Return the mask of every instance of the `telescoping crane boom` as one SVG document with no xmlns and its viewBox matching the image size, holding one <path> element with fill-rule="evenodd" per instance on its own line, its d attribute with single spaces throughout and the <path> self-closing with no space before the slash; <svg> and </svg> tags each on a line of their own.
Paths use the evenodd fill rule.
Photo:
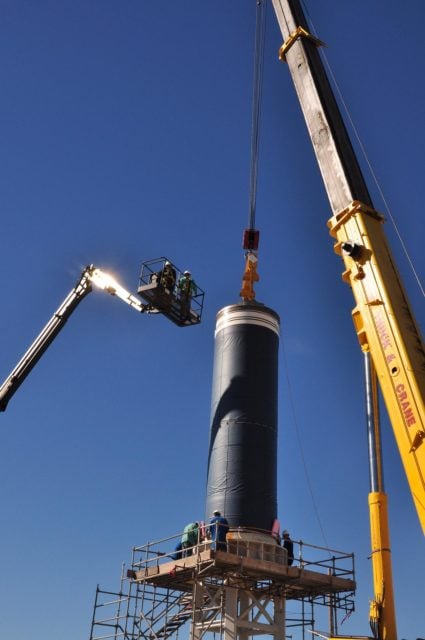
<svg viewBox="0 0 425 640">
<path fill-rule="evenodd" d="M 425 352 L 419 329 L 412 312 L 383 230 L 383 216 L 375 210 L 318 51 L 323 43 L 311 34 L 299 0 L 271 0 L 284 41 L 279 53 L 280 59 L 286 62 L 292 77 L 331 206 L 332 216 L 328 222 L 330 233 L 335 240 L 335 251 L 342 257 L 345 267 L 342 279 L 351 287 L 356 305 L 352 314 L 361 349 L 365 354 L 369 372 L 375 370 L 386 406 L 420 522 L 425 534 Z M 374 637 L 380 640 L 396 640 L 396 626 L 393 600 L 386 499 L 381 482 L 372 482 L 369 496 L 373 571 L 375 596 L 371 604 L 370 621 Z"/>
<path fill-rule="evenodd" d="M 143 263 L 138 292 L 149 304 L 145 304 L 119 284 L 115 278 L 93 265 L 87 266 L 83 271 L 79 280 L 0 387 L 0 412 L 5 411 L 9 401 L 62 329 L 69 318 L 81 302 L 93 289 L 93 285 L 120 299 L 140 313 L 162 313 L 179 326 L 188 326 L 198 324 L 201 320 L 204 292 L 195 284 L 196 291 L 189 301 L 179 290 L 177 276 L 179 270 L 170 262 L 164 258 L 160 258 Z M 171 284 L 167 269 L 173 274 Z"/>
</svg>

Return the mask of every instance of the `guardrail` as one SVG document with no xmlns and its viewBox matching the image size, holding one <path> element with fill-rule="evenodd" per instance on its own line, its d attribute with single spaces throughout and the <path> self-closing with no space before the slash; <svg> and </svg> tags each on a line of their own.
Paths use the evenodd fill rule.
<svg viewBox="0 0 425 640">
<path fill-rule="evenodd" d="M 195 543 L 184 548 L 181 543 L 183 532 L 133 548 L 132 570 L 137 571 L 152 566 L 194 555 L 209 548 L 215 551 L 217 534 L 211 530 L 217 525 L 207 525 L 198 528 Z M 309 544 L 302 540 L 292 540 L 294 547 L 294 554 L 293 567 L 304 568 L 340 577 L 354 577 L 354 554 L 330 548 Z M 243 557 L 250 557 L 265 561 L 283 564 L 287 564 L 287 552 L 270 533 L 244 528 L 229 529 L 225 546 L 222 550 Z"/>
</svg>

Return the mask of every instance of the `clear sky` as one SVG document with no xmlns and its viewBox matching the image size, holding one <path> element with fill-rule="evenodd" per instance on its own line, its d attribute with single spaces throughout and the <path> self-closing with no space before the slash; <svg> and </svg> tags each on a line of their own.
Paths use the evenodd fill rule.
<svg viewBox="0 0 425 640">
<path fill-rule="evenodd" d="M 242 230 L 247 225 L 255 1 L 93 0 L 3 0 L 0 4 L 0 169 L 2 306 L 0 330 L 1 373 L 4 379 L 90 262 L 115 274 L 125 286 L 135 292 L 141 261 L 164 255 L 191 271 L 206 292 L 204 323 L 192 329 L 179 329 L 164 318 L 139 315 L 105 293 L 95 292 L 85 300 L 0 418 L 1 458 L 0 636 L 11 640 L 88 639 L 96 584 L 117 590 L 122 562 L 128 562 L 132 546 L 176 533 L 189 521 L 204 517 L 205 489 L 215 315 L 220 308 L 238 301 L 243 267 Z M 341 281 L 342 262 L 335 256 L 326 225 L 330 210 L 288 71 L 276 58 L 281 39 L 270 6 L 268 16 L 257 218 L 261 236 L 257 298 L 280 313 L 282 324 L 279 408 L 279 518 L 295 539 L 356 553 L 357 610 L 339 631 L 348 634 L 368 634 L 368 602 L 372 594 L 367 497 L 369 487 L 364 414 L 362 359 L 349 315 L 354 304 L 349 289 Z M 326 53 L 417 272 L 424 280 L 424 53 L 423 46 L 424 2 L 387 0 L 308 0 L 307 7 L 319 37 L 328 44 Z M 388 493 L 399 638 L 425 637 L 425 544 L 387 418 L 383 412 L 385 479 Z M 425 326 L 424 301 L 390 222 L 385 227 L 420 325 Z M 377 210 L 384 207 L 367 174 Z"/>
</svg>

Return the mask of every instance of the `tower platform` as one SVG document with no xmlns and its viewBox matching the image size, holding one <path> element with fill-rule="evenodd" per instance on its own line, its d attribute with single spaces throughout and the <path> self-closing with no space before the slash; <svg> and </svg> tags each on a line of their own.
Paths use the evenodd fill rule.
<svg viewBox="0 0 425 640">
<path fill-rule="evenodd" d="M 138 571 L 130 570 L 126 576 L 138 582 L 185 592 L 192 592 L 195 576 L 202 574 L 204 580 L 209 582 L 231 580 L 233 586 L 260 592 L 265 591 L 269 594 L 278 593 L 288 599 L 312 598 L 318 595 L 334 594 L 354 591 L 356 587 L 355 582 L 352 578 L 335 575 L 335 567 L 327 566 L 325 572 L 313 563 L 302 563 L 296 566 L 291 566 L 278 562 L 279 558 L 270 560 L 240 555 L 223 551 L 209 549 L 201 544 L 198 551 L 195 547 L 193 555 L 176 560 L 167 561 L 163 556 L 159 555 L 156 560 Z"/>
<path fill-rule="evenodd" d="M 287 551 L 269 534 L 239 528 L 229 533 L 223 550 L 216 549 L 211 537 L 198 537 L 198 542 L 192 547 L 181 550 L 182 531 L 177 535 L 133 548 L 130 568 L 123 570 L 119 591 L 97 589 L 91 631 L 90 640 L 177 640 L 183 631 L 190 640 L 246 640 L 255 635 L 281 640 L 289 628 L 293 639 L 304 638 L 305 629 L 314 630 L 317 619 L 315 607 L 341 612 L 345 617 L 353 611 L 353 597 L 355 589 L 353 555 L 295 541 L 293 565 L 288 565 Z M 285 608 L 288 601 L 292 602 L 290 609 Z"/>
</svg>

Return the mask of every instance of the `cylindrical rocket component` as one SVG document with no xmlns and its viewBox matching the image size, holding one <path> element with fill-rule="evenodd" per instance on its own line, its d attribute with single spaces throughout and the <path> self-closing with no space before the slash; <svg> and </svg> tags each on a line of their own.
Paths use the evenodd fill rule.
<svg viewBox="0 0 425 640">
<path fill-rule="evenodd" d="M 273 310 L 257 303 L 231 305 L 224 308 L 217 314 L 212 395 L 211 420 L 206 509 L 207 519 L 217 509 L 226 517 L 231 527 L 248 527 L 270 531 L 277 514 L 277 413 L 279 317 Z"/>
</svg>

